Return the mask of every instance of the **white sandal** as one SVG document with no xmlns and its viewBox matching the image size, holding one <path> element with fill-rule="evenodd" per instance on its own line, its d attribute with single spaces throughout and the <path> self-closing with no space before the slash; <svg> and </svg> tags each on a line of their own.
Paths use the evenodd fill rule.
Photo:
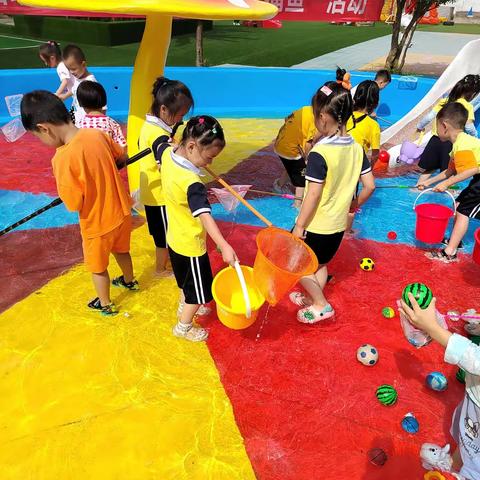
<svg viewBox="0 0 480 480">
<path fill-rule="evenodd" d="M 172 331 L 173 335 L 179 338 L 183 338 L 189 341 L 196 342 L 205 341 L 208 337 L 208 331 L 201 327 L 194 326 L 193 323 L 186 325 L 179 322 L 173 327 Z"/>
</svg>

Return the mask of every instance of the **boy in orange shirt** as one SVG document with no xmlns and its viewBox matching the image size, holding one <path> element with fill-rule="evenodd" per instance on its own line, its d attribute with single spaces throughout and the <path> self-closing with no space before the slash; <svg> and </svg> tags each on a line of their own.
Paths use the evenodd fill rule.
<svg viewBox="0 0 480 480">
<path fill-rule="evenodd" d="M 124 275 L 113 280 L 113 284 L 132 290 L 138 290 L 138 283 L 134 278 L 132 262 L 129 252 L 130 247 L 131 219 L 130 209 L 131 201 L 119 176 L 116 161 L 125 161 L 123 149 L 108 136 L 100 131 L 93 129 L 77 129 L 71 121 L 69 113 L 61 100 L 50 92 L 38 90 L 24 95 L 21 105 L 22 122 L 26 130 L 31 132 L 47 145 L 56 147 L 57 151 L 52 159 L 52 164 L 59 195 L 69 211 L 79 211 L 80 225 L 85 265 L 92 275 L 97 297 L 88 304 L 90 308 L 98 310 L 104 315 L 114 315 L 118 312 L 110 297 L 110 278 L 108 272 L 109 254 L 113 254 Z"/>
</svg>

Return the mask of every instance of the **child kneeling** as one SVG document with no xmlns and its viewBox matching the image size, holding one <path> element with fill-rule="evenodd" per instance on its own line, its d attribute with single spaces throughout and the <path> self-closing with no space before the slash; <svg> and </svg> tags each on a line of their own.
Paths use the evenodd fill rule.
<svg viewBox="0 0 480 480">
<path fill-rule="evenodd" d="M 58 193 L 68 210 L 79 212 L 84 260 L 87 268 L 92 274 L 97 296 L 87 306 L 99 311 L 104 315 L 114 315 L 118 312 L 110 297 L 110 278 L 107 270 L 110 252 L 114 255 L 123 275 L 113 280 L 113 284 L 130 290 L 138 290 L 138 283 L 134 278 L 132 262 L 130 255 L 131 216 L 130 211 L 131 201 L 118 172 L 116 161 L 123 164 L 125 160 L 123 149 L 108 136 L 97 129 L 78 129 L 73 125 L 70 115 L 62 101 L 52 93 L 45 91 L 34 91 L 23 96 L 21 107 L 22 122 L 26 130 L 30 131 L 46 145 L 56 147 L 57 151 L 52 159 L 53 170 L 56 181 Z"/>
<path fill-rule="evenodd" d="M 237 259 L 234 250 L 225 240 L 211 214 L 211 209 L 207 196 L 207 190 L 200 178 L 201 168 L 210 165 L 215 157 L 223 150 L 225 143 L 223 130 L 217 120 L 209 116 L 191 117 L 184 130 L 179 147 L 175 148 L 166 142 L 157 147 L 156 158 L 160 159 L 162 171 L 162 183 L 165 194 L 168 219 L 167 243 L 173 270 L 178 286 L 182 291 L 178 313 L 178 321 L 173 330 L 174 335 L 195 342 L 204 340 L 209 336 L 206 329 L 194 326 L 193 321 L 199 307 L 213 300 L 211 289 L 213 277 L 206 246 L 206 233 L 210 236 L 220 250 L 224 261 L 233 266 Z"/>
</svg>

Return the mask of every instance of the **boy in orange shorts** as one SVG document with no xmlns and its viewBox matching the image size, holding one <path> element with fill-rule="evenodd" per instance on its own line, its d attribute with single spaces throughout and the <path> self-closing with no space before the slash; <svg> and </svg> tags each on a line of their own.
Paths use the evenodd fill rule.
<svg viewBox="0 0 480 480">
<path fill-rule="evenodd" d="M 94 129 L 77 129 L 73 124 L 66 108 L 61 100 L 50 92 L 38 90 L 24 95 L 21 105 L 22 122 L 26 130 L 30 131 L 45 144 L 58 148 L 51 161 L 59 195 L 69 211 L 79 211 L 80 225 L 85 265 L 92 275 L 97 297 L 89 303 L 88 307 L 99 311 L 104 315 L 114 315 L 118 312 L 110 297 L 110 278 L 108 273 L 109 255 L 113 254 L 124 275 L 113 280 L 113 284 L 131 290 L 138 290 L 138 283 L 134 278 L 132 261 L 130 255 L 131 214 L 130 213 L 131 201 L 118 173 L 116 161 L 123 162 L 125 159 L 123 149 L 104 133 Z"/>
</svg>

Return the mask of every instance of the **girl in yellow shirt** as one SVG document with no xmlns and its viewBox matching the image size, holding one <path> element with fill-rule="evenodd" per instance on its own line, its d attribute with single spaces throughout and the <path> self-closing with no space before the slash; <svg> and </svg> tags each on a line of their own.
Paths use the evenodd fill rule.
<svg viewBox="0 0 480 480">
<path fill-rule="evenodd" d="M 140 150 L 151 147 L 152 153 L 140 160 L 140 201 L 144 205 L 150 235 L 152 236 L 156 247 L 156 273 L 160 276 L 168 276 L 172 274 L 166 270 L 168 254 L 166 237 L 168 222 L 162 183 L 160 159 L 157 152 L 160 145 L 173 139 L 176 128 L 188 111 L 192 108 L 194 103 L 192 95 L 187 86 L 180 81 L 159 77 L 154 83 L 152 92 L 153 100 L 151 108 L 141 129 L 138 143 Z"/>
</svg>

